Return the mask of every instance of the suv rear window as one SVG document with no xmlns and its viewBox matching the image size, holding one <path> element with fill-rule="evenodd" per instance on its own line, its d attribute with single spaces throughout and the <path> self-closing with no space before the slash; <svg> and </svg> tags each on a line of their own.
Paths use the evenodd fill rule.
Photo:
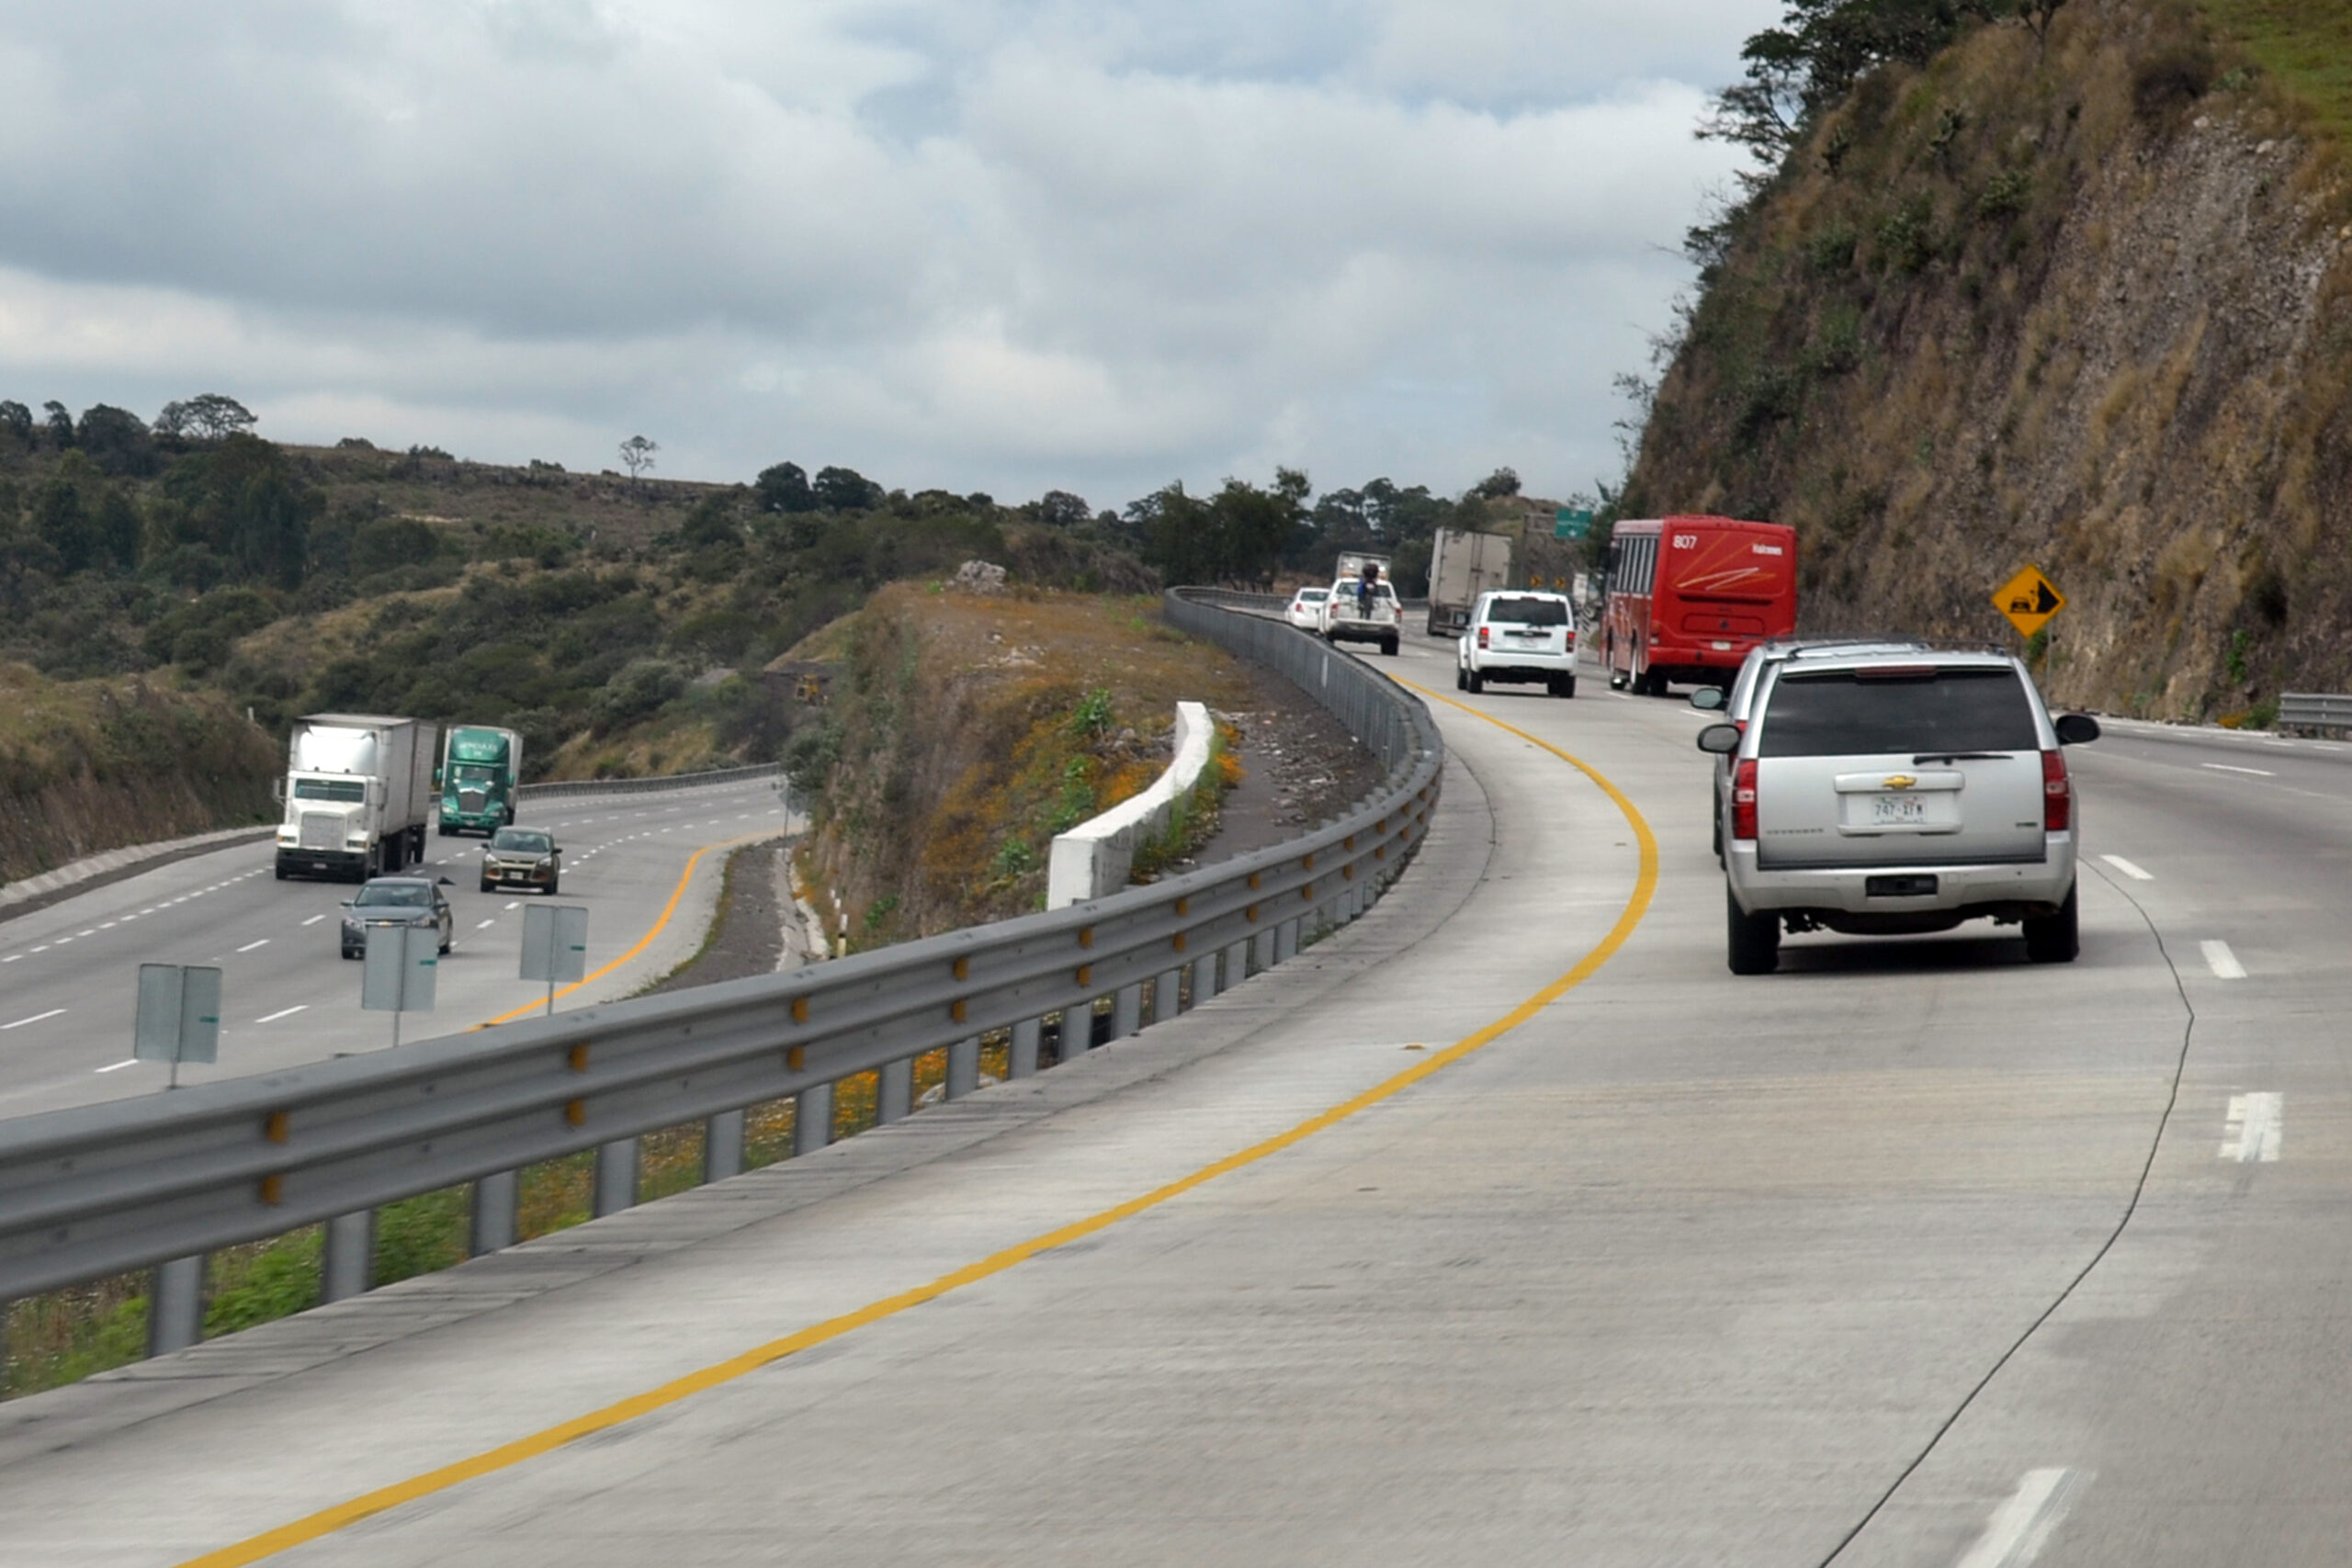
<svg viewBox="0 0 2352 1568">
<path fill-rule="evenodd" d="M 1489 623 L 1508 623 L 1536 626 L 1565 626 L 1567 622 L 1566 605 L 1564 601 L 1534 597 L 1504 597 L 1493 601 L 1487 615 Z"/>
<path fill-rule="evenodd" d="M 1951 751 L 2034 751 L 2040 747 L 2030 700 L 2014 671 L 2004 668 L 1949 667 L 1892 676 L 1847 671 L 1798 673 L 1784 670 L 1770 698 L 1758 743 L 1758 754 L 1765 758 Z"/>
</svg>

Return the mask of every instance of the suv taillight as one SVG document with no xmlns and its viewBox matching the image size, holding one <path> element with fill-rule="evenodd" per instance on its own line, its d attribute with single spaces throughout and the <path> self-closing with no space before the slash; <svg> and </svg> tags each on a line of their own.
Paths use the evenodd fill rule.
<svg viewBox="0 0 2352 1568">
<path fill-rule="evenodd" d="M 1482 626 L 1477 630 L 1477 644 L 1480 649 L 1487 649 L 1490 645 L 1490 630 L 1487 626 Z"/>
<path fill-rule="evenodd" d="M 1758 779 L 1758 762 L 1752 758 L 1739 761 L 1736 766 L 1732 794 L 1733 838 L 1737 840 L 1753 841 L 1758 836 L 1757 783 Z"/>
<path fill-rule="evenodd" d="M 2068 831 L 2071 828 L 2072 788 L 2067 768 L 2062 751 L 2052 750 L 2041 752 L 2044 794 L 2044 831 L 2054 832 Z"/>
</svg>

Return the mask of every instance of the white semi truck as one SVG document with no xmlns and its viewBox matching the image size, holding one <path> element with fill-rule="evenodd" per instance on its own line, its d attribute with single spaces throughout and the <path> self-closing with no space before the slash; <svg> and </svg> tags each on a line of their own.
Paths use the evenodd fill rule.
<svg viewBox="0 0 2352 1568">
<path fill-rule="evenodd" d="M 1483 592 L 1510 587 L 1513 540 L 1509 536 L 1442 527 L 1435 532 L 1430 576 L 1430 597 L 1427 629 L 1430 636 L 1457 635 L 1467 626 L 1470 610 Z"/>
<path fill-rule="evenodd" d="M 296 719 L 290 735 L 288 771 L 281 791 L 285 814 L 277 834 L 276 875 L 342 876 L 362 882 L 422 860 L 432 806 L 437 728 L 432 722 L 382 716 L 321 714 Z"/>
</svg>

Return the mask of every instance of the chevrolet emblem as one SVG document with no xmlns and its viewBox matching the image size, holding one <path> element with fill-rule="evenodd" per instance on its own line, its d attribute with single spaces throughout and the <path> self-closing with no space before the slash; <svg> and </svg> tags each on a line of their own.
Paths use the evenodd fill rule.
<svg viewBox="0 0 2352 1568">
<path fill-rule="evenodd" d="M 1905 774 L 1895 774 L 1888 776 L 1883 780 L 1883 785 L 1885 789 L 1899 791 L 1912 789 L 1917 783 L 1916 776 Z"/>
</svg>

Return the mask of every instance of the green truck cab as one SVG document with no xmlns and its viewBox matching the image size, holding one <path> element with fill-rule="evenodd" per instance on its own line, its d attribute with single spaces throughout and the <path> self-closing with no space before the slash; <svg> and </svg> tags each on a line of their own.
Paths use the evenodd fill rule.
<svg viewBox="0 0 2352 1568">
<path fill-rule="evenodd" d="M 444 837 L 474 830 L 487 835 L 515 821 L 517 791 L 521 779 L 523 738 L 514 730 L 487 727 L 454 725 L 445 733 L 442 763 L 435 776 L 440 794 L 438 832 Z"/>
</svg>

